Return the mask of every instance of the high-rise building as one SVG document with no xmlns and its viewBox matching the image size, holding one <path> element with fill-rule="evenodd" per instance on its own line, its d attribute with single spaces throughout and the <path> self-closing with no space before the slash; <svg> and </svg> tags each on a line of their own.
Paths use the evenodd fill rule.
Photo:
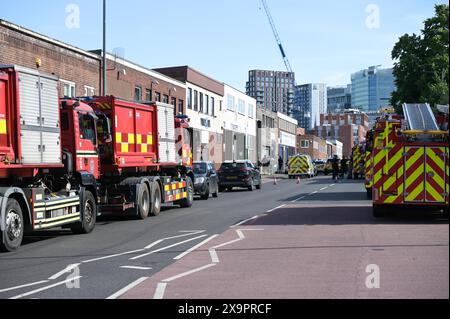
<svg viewBox="0 0 450 319">
<path fill-rule="evenodd" d="M 257 100 L 257 107 L 263 109 L 270 111 L 284 113 L 282 114 L 290 115 L 293 105 L 295 78 L 295 74 L 290 72 L 259 70 L 251 70 L 249 73 L 249 80 L 246 85 L 246 93 Z"/>
<path fill-rule="evenodd" d="M 328 101 L 327 104 L 328 108 L 328 112 L 336 112 L 351 108 L 351 84 L 346 86 L 336 87 L 327 87 L 327 97 Z"/>
<path fill-rule="evenodd" d="M 377 66 L 372 66 L 367 69 L 356 72 L 351 76 L 352 86 L 352 107 L 357 108 L 363 111 L 375 111 L 383 107 L 389 106 L 392 93 L 395 91 L 395 82 L 393 73 L 393 69 L 382 69 Z"/>
<path fill-rule="evenodd" d="M 325 84 L 315 83 L 310 84 L 304 84 L 295 87 L 295 92 L 294 107 L 292 115 L 298 122 L 298 126 L 304 128 L 308 131 L 313 129 L 320 124 L 320 114 L 324 114 L 327 113 L 327 90 Z"/>
</svg>

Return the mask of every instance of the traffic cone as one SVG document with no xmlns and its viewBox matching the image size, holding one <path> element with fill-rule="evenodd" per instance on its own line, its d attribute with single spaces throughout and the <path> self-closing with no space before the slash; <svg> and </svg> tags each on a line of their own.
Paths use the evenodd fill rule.
<svg viewBox="0 0 450 319">
<path fill-rule="evenodd" d="M 277 179 L 275 175 L 274 176 L 274 180 L 273 185 L 278 185 Z"/>
<path fill-rule="evenodd" d="M 298 186 L 301 182 L 301 180 L 300 176 L 298 176 L 297 180 L 297 184 Z"/>
</svg>

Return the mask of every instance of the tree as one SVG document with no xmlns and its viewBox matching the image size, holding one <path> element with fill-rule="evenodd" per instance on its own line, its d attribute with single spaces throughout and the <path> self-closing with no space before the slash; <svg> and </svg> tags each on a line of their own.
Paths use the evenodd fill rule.
<svg viewBox="0 0 450 319">
<path fill-rule="evenodd" d="M 437 104 L 449 104 L 449 57 L 448 53 L 449 47 L 449 6 L 445 4 L 435 6 L 435 15 L 424 22 L 424 28 L 419 35 L 414 34 L 410 35 L 404 34 L 395 45 L 392 52 L 392 58 L 395 62 L 393 72 L 396 79 L 396 84 L 397 88 L 392 95 L 391 102 L 397 112 L 402 113 L 402 103 L 430 103 L 433 107 Z"/>
</svg>

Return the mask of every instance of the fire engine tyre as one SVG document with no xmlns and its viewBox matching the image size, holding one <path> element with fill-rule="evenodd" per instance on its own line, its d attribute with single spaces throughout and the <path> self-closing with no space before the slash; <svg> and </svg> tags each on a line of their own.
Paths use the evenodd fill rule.
<svg viewBox="0 0 450 319">
<path fill-rule="evenodd" d="M 138 200 L 138 218 L 142 220 L 146 219 L 149 216 L 151 207 L 150 206 L 150 192 L 148 186 L 144 183 L 139 187 Z"/>
<path fill-rule="evenodd" d="M 187 191 L 187 197 L 179 202 L 179 205 L 183 208 L 187 208 L 192 207 L 194 199 L 194 186 L 191 178 L 190 177 L 186 177 Z"/>
<path fill-rule="evenodd" d="M 157 216 L 160 214 L 161 210 L 162 203 L 161 196 L 161 189 L 159 183 L 155 183 L 151 196 L 151 206 L 150 215 L 153 216 Z"/>
<path fill-rule="evenodd" d="M 14 199 L 8 197 L 5 213 L 5 230 L 2 234 L 4 242 L 0 241 L 0 251 L 11 252 L 16 251 L 21 245 L 24 233 L 24 223 L 22 211 L 20 206 L 18 202 Z"/>
<path fill-rule="evenodd" d="M 379 205 L 373 205 L 373 217 L 378 218 L 388 217 L 387 216 L 388 214 L 385 208 Z"/>
<path fill-rule="evenodd" d="M 82 204 L 84 208 L 84 212 L 83 221 L 78 223 L 71 227 L 72 232 L 79 234 L 88 234 L 93 231 L 95 227 L 97 214 L 96 213 L 96 203 L 95 199 L 93 195 L 90 191 L 84 191 L 83 202 Z"/>
</svg>

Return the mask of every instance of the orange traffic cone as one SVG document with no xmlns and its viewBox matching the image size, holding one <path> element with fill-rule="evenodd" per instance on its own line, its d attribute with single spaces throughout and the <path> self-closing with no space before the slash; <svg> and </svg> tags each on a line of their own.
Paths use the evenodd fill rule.
<svg viewBox="0 0 450 319">
<path fill-rule="evenodd" d="M 301 179 L 299 175 L 297 179 L 297 184 L 299 185 L 301 183 Z"/>
<path fill-rule="evenodd" d="M 274 176 L 274 180 L 273 185 L 278 185 L 277 179 L 275 175 Z"/>
</svg>

